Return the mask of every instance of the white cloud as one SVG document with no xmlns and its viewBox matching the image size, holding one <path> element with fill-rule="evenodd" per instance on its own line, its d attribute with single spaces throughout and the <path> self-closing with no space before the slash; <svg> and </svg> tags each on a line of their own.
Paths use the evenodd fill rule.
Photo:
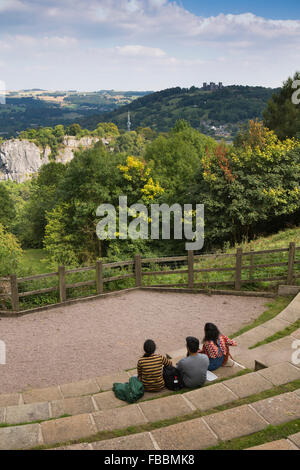
<svg viewBox="0 0 300 470">
<path fill-rule="evenodd" d="M 117 46 L 116 49 L 119 54 L 123 56 L 140 57 L 147 57 L 160 58 L 166 56 L 166 54 L 162 49 L 142 46 L 140 45 L 126 45 L 124 46 Z"/>
<path fill-rule="evenodd" d="M 25 4 L 18 0 L 0 0 L 0 13 L 3 12 L 12 10 L 22 10 L 26 9 Z"/>
<path fill-rule="evenodd" d="M 6 64 L 7 74 L 15 82 L 34 78 L 36 86 L 45 87 L 44 81 L 71 81 L 67 88 L 126 88 L 126 82 L 130 88 L 145 89 L 158 89 L 174 85 L 186 86 L 212 80 L 230 83 L 268 84 L 275 87 L 294 72 L 300 62 L 300 20 L 271 20 L 257 16 L 252 13 L 219 15 L 208 17 L 197 16 L 175 1 L 161 0 L 62 0 L 0 0 L 0 19 L 5 17 L 5 10 L 15 8 L 24 11 L 24 21 L 20 23 L 20 14 L 15 15 L 17 23 L 15 27 L 0 22 L 0 60 Z M 59 63 L 59 74 L 42 74 L 47 69 L 55 69 Z M 20 83 L 19 88 L 25 87 Z"/>
<path fill-rule="evenodd" d="M 125 6 L 126 10 L 130 13 L 134 13 L 141 10 L 141 3 L 137 0 L 129 0 Z"/>
</svg>

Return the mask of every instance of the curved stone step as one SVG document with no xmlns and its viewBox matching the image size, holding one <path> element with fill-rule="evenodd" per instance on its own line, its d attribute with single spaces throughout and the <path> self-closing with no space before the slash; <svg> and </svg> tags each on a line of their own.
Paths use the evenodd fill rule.
<svg viewBox="0 0 300 470">
<path fill-rule="evenodd" d="M 277 450 L 281 451 L 292 450 L 299 450 L 299 447 L 298 447 L 292 442 L 288 439 L 282 439 L 280 440 L 274 441 L 263 444 L 245 449 L 246 450 L 264 450 L 262 451 L 270 450 L 272 451 Z"/>
<path fill-rule="evenodd" d="M 70 397 L 40 402 L 25 403 L 21 403 L 0 408 L 0 423 L 4 423 L 12 425 L 40 421 L 44 421 L 55 418 L 59 418 L 65 415 L 69 415 L 73 416 L 81 414 L 114 409 L 123 407 L 129 404 L 116 398 L 113 391 L 110 390 L 105 392 L 88 395 Z M 207 386 L 192 391 L 184 390 L 180 396 L 167 389 L 157 392 L 145 392 L 143 397 L 137 402 L 141 404 L 151 399 L 150 406 L 155 414 L 156 403 L 167 394 L 172 402 L 172 396 L 176 397 L 187 397 L 191 394 L 196 396 L 198 392 L 204 396 L 211 394 L 207 391 Z M 224 378 L 228 378 L 241 369 L 233 367 L 231 368 L 223 368 Z M 42 391 L 41 395 L 35 394 L 29 396 L 32 398 L 58 396 L 51 390 L 46 390 L 46 392 Z M 210 383 L 209 387 L 217 387 L 218 391 L 222 389 L 221 384 L 216 384 Z M 228 388 L 223 388 L 223 398 L 228 395 Z M 73 391 L 83 390 L 83 388 L 74 385 Z M 269 388 L 272 386 L 272 382 L 268 382 Z M 242 381 L 245 383 L 245 379 L 241 377 Z M 67 390 L 71 390 L 70 385 Z M 250 381 L 250 377 L 246 381 Z M 258 380 L 259 376 L 255 379 Z"/>
<path fill-rule="evenodd" d="M 189 420 L 151 431 L 117 438 L 84 444 L 74 445 L 58 448 L 62 450 L 79 450 L 87 448 L 91 450 L 140 450 L 151 449 L 160 450 L 201 450 L 216 445 L 220 442 L 249 435 L 262 430 L 271 424 L 275 425 L 288 422 L 300 418 L 300 397 L 293 392 L 277 396 L 248 405 L 244 405 L 224 411 Z M 292 446 L 300 446 L 300 433 L 289 438 Z"/>
<path fill-rule="evenodd" d="M 12 435 L 12 442 L 9 448 L 30 448 L 40 445 L 42 434 L 42 443 L 48 445 L 84 438 L 99 432 L 116 430 L 169 419 L 192 415 L 194 411 L 198 410 L 202 412 L 272 388 L 276 385 L 290 381 L 286 373 L 287 367 L 284 363 L 281 370 L 277 367 L 274 371 L 266 369 L 231 379 L 223 383 L 215 384 L 181 394 L 175 394 L 165 397 L 130 405 L 114 408 L 77 414 L 73 416 L 49 420 L 48 410 L 54 405 L 50 403 L 39 404 L 37 410 L 39 414 L 38 419 L 45 420 L 38 424 L 30 424 L 0 428 L 0 449 L 5 449 L 8 444 L 8 436 Z M 295 413 L 300 413 L 300 390 L 289 394 L 293 399 L 288 402 L 285 398 L 285 402 L 289 407 L 288 412 L 291 417 L 293 412 L 292 402 L 298 402 Z M 19 406 L 19 409 L 7 407 L 5 415 L 14 419 L 19 418 L 22 411 L 26 413 L 26 417 L 30 419 L 29 408 L 23 409 Z M 300 380 L 300 370 L 294 367 L 293 371 Z M 271 399 L 272 404 L 269 414 L 274 410 L 274 403 L 276 396 Z M 28 428 L 28 439 L 24 442 L 24 431 Z M 282 395 L 278 397 L 279 408 L 281 400 Z M 22 405 L 26 407 L 36 405 Z M 254 409 L 256 404 L 251 405 Z M 260 409 L 259 413 L 264 414 Z"/>
</svg>

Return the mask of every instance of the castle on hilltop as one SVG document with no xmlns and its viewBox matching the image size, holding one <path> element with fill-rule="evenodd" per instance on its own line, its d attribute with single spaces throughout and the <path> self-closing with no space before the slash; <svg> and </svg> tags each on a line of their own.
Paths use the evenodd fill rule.
<svg viewBox="0 0 300 470">
<path fill-rule="evenodd" d="M 202 89 L 205 91 L 212 91 L 216 90 L 221 89 L 223 88 L 223 84 L 224 83 L 220 82 L 217 84 L 213 82 L 209 82 L 211 83 L 209 84 L 205 82 L 204 81 Z"/>
</svg>

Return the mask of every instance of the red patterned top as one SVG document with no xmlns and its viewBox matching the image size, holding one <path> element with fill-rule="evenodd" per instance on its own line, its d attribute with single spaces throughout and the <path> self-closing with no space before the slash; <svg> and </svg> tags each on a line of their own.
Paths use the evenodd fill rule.
<svg viewBox="0 0 300 470">
<path fill-rule="evenodd" d="M 217 345 L 212 341 L 208 341 L 203 344 L 202 350 L 199 352 L 205 354 L 210 358 L 217 358 L 218 350 L 219 349 Z M 220 335 L 219 337 L 220 341 L 220 347 L 224 355 L 227 355 L 229 351 L 229 346 L 237 346 L 237 343 L 233 340 L 224 335 Z M 221 354 L 218 356 L 221 357 Z"/>
</svg>

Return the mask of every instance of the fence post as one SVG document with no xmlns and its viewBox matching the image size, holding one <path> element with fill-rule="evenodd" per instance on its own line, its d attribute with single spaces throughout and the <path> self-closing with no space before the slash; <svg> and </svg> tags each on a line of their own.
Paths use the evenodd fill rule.
<svg viewBox="0 0 300 470">
<path fill-rule="evenodd" d="M 294 269 L 295 251 L 295 244 L 293 241 L 289 246 L 288 266 L 287 284 L 290 285 L 292 285 L 293 281 Z"/>
<path fill-rule="evenodd" d="M 251 280 L 253 279 L 254 265 L 254 250 L 252 246 L 250 249 L 251 254 L 250 255 L 250 272 L 249 279 Z"/>
<path fill-rule="evenodd" d="M 137 287 L 141 287 L 142 285 L 142 269 L 141 256 L 137 254 L 137 255 L 134 256 L 135 275 L 136 279 L 136 285 Z"/>
<path fill-rule="evenodd" d="M 15 275 L 10 275 L 10 280 L 11 296 L 12 310 L 17 312 L 20 310 L 19 301 L 18 287 L 17 276 Z"/>
<path fill-rule="evenodd" d="M 96 284 L 97 294 L 102 294 L 103 292 L 103 265 L 102 261 L 98 260 L 96 262 Z"/>
<path fill-rule="evenodd" d="M 236 254 L 236 261 L 235 280 L 235 290 L 241 290 L 241 286 L 242 268 L 242 248 L 238 248 Z"/>
<path fill-rule="evenodd" d="M 194 252 L 191 250 L 189 250 L 188 253 L 188 288 L 194 289 Z"/>
<path fill-rule="evenodd" d="M 59 276 L 59 293 L 60 301 L 61 303 L 65 302 L 67 297 L 66 293 L 66 289 L 65 270 L 65 266 L 59 266 L 58 270 Z"/>
</svg>

